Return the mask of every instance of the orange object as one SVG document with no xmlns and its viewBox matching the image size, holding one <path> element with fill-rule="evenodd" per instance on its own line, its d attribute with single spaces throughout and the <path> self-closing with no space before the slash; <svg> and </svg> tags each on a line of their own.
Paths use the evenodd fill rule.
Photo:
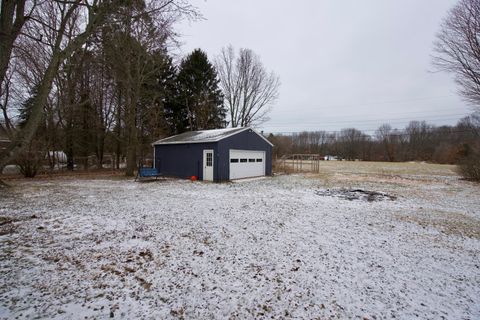
<svg viewBox="0 0 480 320">
<path fill-rule="evenodd" d="M 190 180 L 191 178 L 191 181 L 195 181 L 199 179 L 198 178 L 197 176 L 191 176 Z"/>
</svg>

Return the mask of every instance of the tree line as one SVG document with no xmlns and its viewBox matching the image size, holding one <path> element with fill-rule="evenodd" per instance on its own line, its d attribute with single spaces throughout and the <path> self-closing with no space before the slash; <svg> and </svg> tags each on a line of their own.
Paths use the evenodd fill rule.
<svg viewBox="0 0 480 320">
<path fill-rule="evenodd" d="M 480 147 L 480 113 L 475 113 L 462 119 L 455 126 L 436 126 L 423 121 L 411 121 L 404 129 L 396 129 L 388 124 L 383 124 L 371 135 L 354 128 L 348 128 L 335 132 L 320 131 L 295 133 L 291 134 L 270 134 L 269 139 L 274 145 L 274 155 L 278 158 L 290 154 L 310 154 L 331 155 L 347 160 L 384 161 L 394 162 L 399 161 L 425 161 L 446 164 L 456 164 L 466 159 L 468 155 Z"/>
<path fill-rule="evenodd" d="M 180 39 L 173 26 L 182 19 L 197 19 L 201 14 L 186 0 L 137 0 L 121 1 L 99 0 L 56 0 L 38 1 L 16 0 L 2 2 L 1 20 L 0 87 L 0 135 L 6 136 L 11 142 L 0 154 L 0 172 L 7 163 L 18 163 L 28 175 L 34 175 L 39 165 L 50 151 L 63 150 L 67 159 L 67 168 L 71 170 L 78 165 L 88 166 L 88 158 L 94 156 L 99 168 L 103 166 L 105 154 L 115 155 L 117 167 L 126 158 L 126 174 L 131 176 L 141 160 L 152 153 L 151 143 L 160 138 L 188 131 L 251 125 L 265 120 L 270 106 L 277 99 L 279 82 L 277 76 L 266 72 L 258 57 L 249 49 L 240 49 L 237 57 L 232 46 L 224 49 L 224 53 L 212 62 L 200 48 L 182 57 L 174 54 Z M 227 116 L 232 114 L 236 117 L 227 121 Z"/>
</svg>

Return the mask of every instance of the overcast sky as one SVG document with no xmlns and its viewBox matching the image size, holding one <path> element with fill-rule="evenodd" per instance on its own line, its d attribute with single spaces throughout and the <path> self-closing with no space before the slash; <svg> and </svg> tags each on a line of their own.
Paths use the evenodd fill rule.
<svg viewBox="0 0 480 320">
<path fill-rule="evenodd" d="M 371 134 L 383 123 L 389 122 L 393 127 L 402 128 L 411 120 L 425 120 L 438 125 L 455 123 L 473 110 L 457 94 L 457 87 L 449 73 L 433 72 L 431 61 L 433 43 L 441 22 L 456 0 L 407 0 L 397 1 L 375 0 L 315 0 L 307 1 L 241 0 L 193 0 L 193 4 L 199 8 L 206 20 L 180 24 L 179 29 L 183 40 L 182 55 L 198 47 L 206 51 L 212 61 L 222 48 L 231 43 L 235 48 L 250 48 L 259 55 L 266 68 L 275 72 L 281 79 L 280 95 L 270 114 L 270 120 L 258 128 L 268 132 L 295 132 L 305 130 L 322 130 L 333 131 L 348 127 L 355 127 Z"/>
</svg>

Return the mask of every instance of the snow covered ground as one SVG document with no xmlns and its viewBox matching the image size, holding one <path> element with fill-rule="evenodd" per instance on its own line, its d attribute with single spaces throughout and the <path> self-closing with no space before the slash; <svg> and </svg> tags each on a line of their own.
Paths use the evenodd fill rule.
<svg viewBox="0 0 480 320">
<path fill-rule="evenodd" d="M 480 319 L 480 186 L 460 180 L 452 172 L 441 176 L 436 172 L 423 175 L 397 172 L 393 175 L 381 171 L 358 174 L 343 170 L 332 170 L 322 175 L 288 175 L 239 183 L 217 184 L 176 180 L 141 183 L 120 179 L 84 179 L 20 180 L 12 182 L 14 187 L 0 196 L 0 318 L 27 318 L 74 319 L 115 317 L 156 319 L 171 318 L 202 319 L 286 318 L 433 319 Z M 341 197 L 344 187 L 384 193 L 396 197 L 370 201 L 363 197 L 351 200 Z"/>
</svg>

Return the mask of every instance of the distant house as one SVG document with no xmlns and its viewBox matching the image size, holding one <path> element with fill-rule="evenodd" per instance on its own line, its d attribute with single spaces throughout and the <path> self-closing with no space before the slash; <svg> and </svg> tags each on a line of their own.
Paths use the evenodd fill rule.
<svg viewBox="0 0 480 320">
<path fill-rule="evenodd" d="M 248 127 L 240 128 L 233 128 L 197 131 L 187 132 L 160 140 L 153 143 L 154 149 L 154 165 L 162 175 L 186 178 L 195 176 L 202 180 L 211 181 L 225 181 L 244 178 L 272 175 L 272 150 L 273 144 L 260 134 Z"/>
<path fill-rule="evenodd" d="M 339 159 L 339 157 L 338 156 L 326 155 L 324 157 L 325 162 L 326 161 L 338 161 Z"/>
</svg>

